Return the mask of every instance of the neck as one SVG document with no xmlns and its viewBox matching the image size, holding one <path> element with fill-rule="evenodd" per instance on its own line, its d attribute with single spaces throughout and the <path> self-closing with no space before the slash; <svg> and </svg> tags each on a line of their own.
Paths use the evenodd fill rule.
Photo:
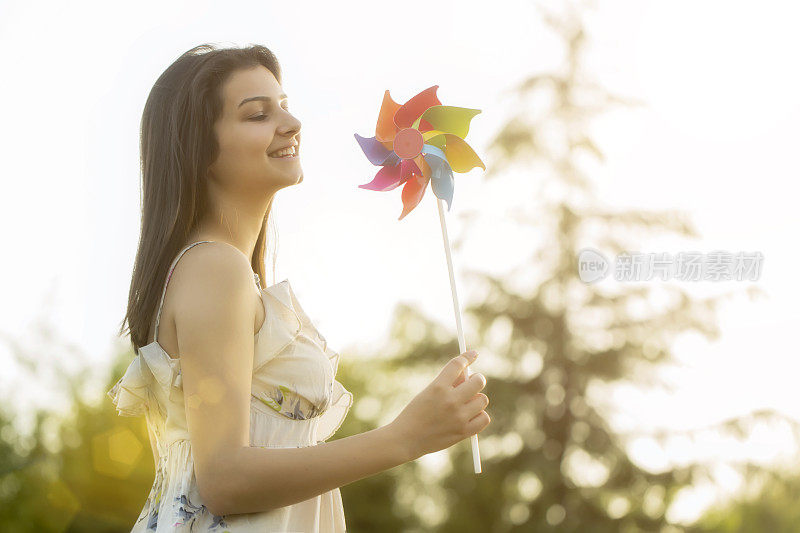
<svg viewBox="0 0 800 533">
<path fill-rule="evenodd" d="M 258 236 L 271 198 L 257 198 L 243 201 L 240 197 L 233 200 L 222 197 L 218 197 L 212 200 L 208 212 L 192 233 L 188 242 L 194 242 L 198 240 L 207 240 L 224 241 L 236 247 L 248 258 L 252 258 Z"/>
</svg>

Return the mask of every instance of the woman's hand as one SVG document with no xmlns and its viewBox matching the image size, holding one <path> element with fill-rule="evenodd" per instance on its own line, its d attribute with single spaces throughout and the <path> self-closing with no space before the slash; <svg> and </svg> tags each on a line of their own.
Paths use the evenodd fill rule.
<svg viewBox="0 0 800 533">
<path fill-rule="evenodd" d="M 469 379 L 465 379 L 466 367 L 477 358 L 478 353 L 472 350 L 452 358 L 443 368 L 438 376 L 409 403 L 391 424 L 400 438 L 406 444 L 411 461 L 423 455 L 444 449 L 485 429 L 492 420 L 484 410 L 490 401 L 485 394 L 478 392 L 486 386 L 486 378 L 480 373 L 471 374 Z"/>
</svg>

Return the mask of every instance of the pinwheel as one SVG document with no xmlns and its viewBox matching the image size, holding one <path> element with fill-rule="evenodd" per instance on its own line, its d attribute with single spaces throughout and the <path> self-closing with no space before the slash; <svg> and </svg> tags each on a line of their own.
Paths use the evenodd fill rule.
<svg viewBox="0 0 800 533">
<path fill-rule="evenodd" d="M 367 159 L 374 165 L 382 167 L 370 183 L 359 185 L 360 188 L 378 191 L 390 191 L 404 184 L 401 196 L 404 206 L 398 221 L 402 219 L 420 203 L 429 182 L 436 197 L 450 281 L 460 352 L 467 352 L 464 336 L 443 206 L 444 200 L 451 209 L 453 194 L 453 172 L 465 173 L 476 167 L 485 169 L 485 165 L 464 139 L 468 132 L 471 119 L 481 110 L 442 105 L 436 95 L 437 86 L 437 84 L 417 94 L 401 106 L 393 101 L 388 90 L 385 91 L 374 136 L 367 138 L 354 134 Z M 481 466 L 477 435 L 472 435 L 471 439 L 474 473 L 481 473 Z M 465 380 L 471 376 L 470 365 L 465 368 Z"/>
<path fill-rule="evenodd" d="M 417 94 L 402 105 L 398 104 L 391 98 L 389 90 L 385 91 L 373 138 L 365 138 L 356 133 L 355 137 L 368 160 L 374 165 L 382 167 L 370 183 L 359 185 L 360 188 L 378 191 L 390 191 L 404 184 L 401 196 L 404 207 L 398 221 L 402 219 L 420 203 L 429 182 L 436 197 L 447 202 L 449 211 L 452 203 L 454 183 L 453 172 L 464 173 L 476 167 L 485 169 L 485 165 L 464 139 L 468 132 L 471 119 L 481 110 L 441 105 L 436 93 L 437 84 Z"/>
</svg>

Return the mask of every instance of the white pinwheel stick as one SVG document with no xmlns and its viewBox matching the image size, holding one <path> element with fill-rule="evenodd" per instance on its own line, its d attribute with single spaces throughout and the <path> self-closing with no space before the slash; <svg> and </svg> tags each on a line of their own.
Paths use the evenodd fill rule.
<svg viewBox="0 0 800 533">
<path fill-rule="evenodd" d="M 466 345 L 462 325 L 460 308 L 458 300 L 454 272 L 452 263 L 449 238 L 448 237 L 442 199 L 437 197 L 437 203 L 442 232 L 443 240 L 449 275 L 455 315 L 460 354 L 466 352 Z M 475 473 L 481 473 L 481 465 L 478 440 L 477 434 L 471 436 L 471 442 L 474 470 Z M 465 368 L 465 380 L 471 376 L 470 366 L 468 364 Z"/>
</svg>

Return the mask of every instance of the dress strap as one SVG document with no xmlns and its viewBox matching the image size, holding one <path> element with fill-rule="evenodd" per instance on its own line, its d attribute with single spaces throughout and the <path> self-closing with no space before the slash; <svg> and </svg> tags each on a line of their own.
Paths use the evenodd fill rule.
<svg viewBox="0 0 800 533">
<path fill-rule="evenodd" d="M 212 241 L 198 241 L 193 243 L 192 243 L 182 249 L 177 255 L 171 264 L 163 287 L 158 309 L 157 314 L 154 333 L 154 342 L 158 342 L 158 331 L 162 309 L 167 287 L 175 267 L 178 261 L 186 251 L 198 244 L 206 242 L 214 242 Z"/>
<path fill-rule="evenodd" d="M 163 304 L 168 284 L 179 259 L 181 258 L 183 254 L 195 245 L 208 242 L 216 242 L 209 240 L 204 240 L 192 243 L 183 248 L 177 255 L 170 266 L 162 291 L 157 314 L 154 332 L 154 342 L 158 342 L 158 331 Z M 254 273 L 254 279 L 257 287 L 260 291 L 260 281 L 257 273 Z"/>
</svg>

